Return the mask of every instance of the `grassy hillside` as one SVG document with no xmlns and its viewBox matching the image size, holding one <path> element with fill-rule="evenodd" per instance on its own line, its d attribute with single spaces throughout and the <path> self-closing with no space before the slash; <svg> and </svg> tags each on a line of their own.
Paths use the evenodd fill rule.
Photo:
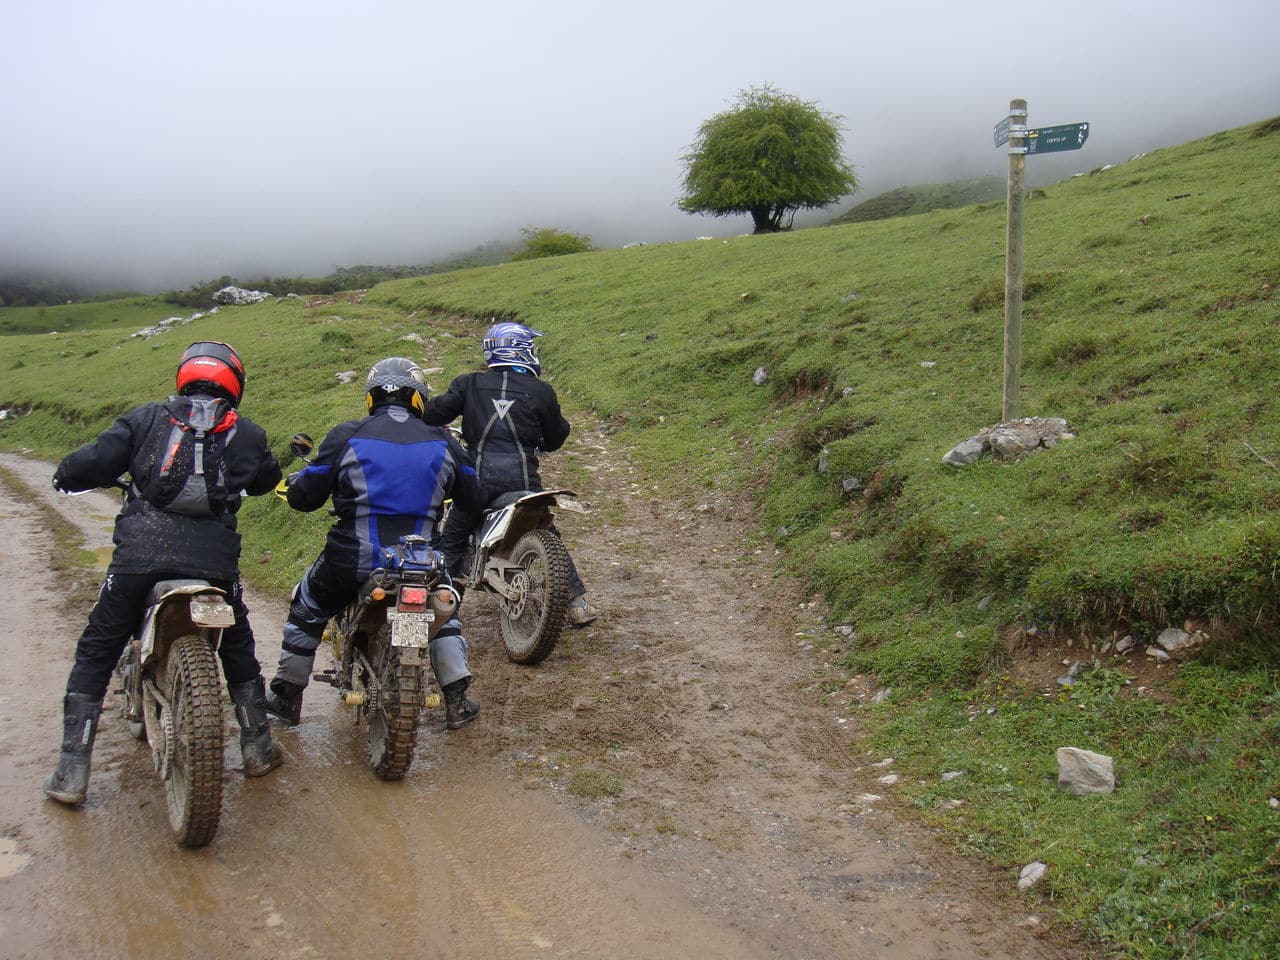
<svg viewBox="0 0 1280 960">
<path fill-rule="evenodd" d="M 0 422 L 0 444 L 58 456 L 108 423 L 113 412 L 167 389 L 180 348 L 197 336 L 231 340 L 244 353 L 251 375 L 244 409 L 281 441 L 299 428 L 316 433 L 359 410 L 360 387 L 335 377 L 393 352 L 424 357 L 436 386 L 475 364 L 478 335 L 493 316 L 516 316 L 548 332 L 540 351 L 568 409 L 605 417 L 644 464 L 652 487 L 726 510 L 757 507 L 760 541 L 778 545 L 787 567 L 807 577 L 858 635 L 818 639 L 830 662 L 832 701 L 860 714 L 878 748 L 897 756 L 916 810 L 972 848 L 1011 868 L 1042 858 L 1051 870 L 1037 893 L 1125 956 L 1270 956 L 1280 950 L 1280 817 L 1266 801 L 1280 795 L 1276 573 L 1280 557 L 1280 403 L 1273 385 L 1280 327 L 1274 292 L 1280 280 L 1280 123 L 1273 121 L 1172 148 L 1040 191 L 1026 206 L 1023 414 L 1066 417 L 1078 438 L 1019 462 L 948 469 L 939 460 L 949 448 L 1000 417 L 1004 204 L 998 203 L 781 235 L 647 246 L 409 279 L 377 286 L 360 301 L 284 302 L 228 310 L 144 342 L 117 324 L 2 339 L 0 405 L 32 412 Z M 247 510 L 246 574 L 283 588 L 317 549 L 323 517 L 300 525 L 275 504 L 256 503 Z M 1194 617 L 1214 638 L 1195 663 L 1154 673 L 1143 657 L 1113 659 L 1100 648 L 1118 632 L 1146 641 Z M 1114 755 L 1122 788 L 1109 797 L 1074 799 L 1057 793 L 1053 749 L 1068 744 Z M 1080 682 L 1049 697 L 1018 668 L 1028 636 L 1040 636 L 1038 656 L 1085 661 Z M 868 673 L 893 692 L 882 704 L 858 704 L 844 681 Z"/>
<path fill-rule="evenodd" d="M 1005 198 L 1006 182 L 998 177 L 980 177 L 938 184 L 915 185 L 896 188 L 860 202 L 829 222 L 833 225 L 881 220 L 973 205 Z"/>
</svg>

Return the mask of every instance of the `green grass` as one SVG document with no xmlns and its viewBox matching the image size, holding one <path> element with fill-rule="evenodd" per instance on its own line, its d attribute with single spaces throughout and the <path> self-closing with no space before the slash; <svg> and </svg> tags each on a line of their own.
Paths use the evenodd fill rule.
<svg viewBox="0 0 1280 960">
<path fill-rule="evenodd" d="M 81 332 L 88 330 L 124 325 L 148 326 L 170 317 L 191 315 L 192 311 L 177 307 L 156 296 L 136 296 L 122 299 L 85 301 L 62 305 L 34 307 L 12 307 L 0 309 L 0 335 Z M 0 370 L 6 369 L 4 363 L 0 359 Z"/>
<path fill-rule="evenodd" d="M 967 848 L 1014 868 L 1039 859 L 1051 865 L 1038 896 L 1048 896 L 1064 918 L 1091 930 L 1126 957 L 1274 957 L 1280 949 L 1276 901 L 1280 876 L 1280 815 L 1266 801 L 1280 792 L 1280 702 L 1274 676 L 1259 670 L 1232 670 L 1217 663 L 1182 666 L 1167 698 L 1135 695 L 1123 669 L 1103 667 L 1087 672 L 1072 691 L 1051 699 L 1024 691 L 1000 674 L 990 676 L 975 689 L 883 709 L 874 741 L 906 762 L 903 791 L 928 820 L 946 829 Z M 1115 794 L 1081 798 L 1062 793 L 1056 787 L 1055 749 L 1068 744 L 1113 755 L 1120 781 Z M 944 771 L 963 771 L 961 779 L 942 782 Z"/>
<path fill-rule="evenodd" d="M 586 799 L 599 799 L 603 797 L 619 797 L 623 791 L 623 781 L 615 774 L 590 770 L 579 770 L 574 772 L 570 778 L 568 789 L 572 795 Z"/>
<path fill-rule="evenodd" d="M 679 501 L 721 495 L 755 510 L 758 539 L 779 546 L 784 567 L 826 594 L 837 622 L 856 624 L 859 639 L 839 653 L 847 672 L 874 672 L 899 693 L 866 715 L 871 735 L 914 771 L 967 770 L 966 778 L 918 790 L 919 813 L 949 826 L 957 839 L 1012 870 L 1038 856 L 1050 864 L 1048 896 L 1089 934 L 1127 956 L 1272 956 L 1280 918 L 1275 847 L 1279 817 L 1265 802 L 1280 791 L 1274 760 L 1280 535 L 1280 399 L 1273 374 L 1280 351 L 1279 124 L 1271 122 L 1215 135 L 1047 188 L 1026 206 L 1023 413 L 1067 418 L 1078 437 L 1021 462 L 948 469 L 939 460 L 950 447 L 1000 418 L 1004 210 L 1002 202 L 808 231 L 588 253 L 379 284 L 362 299 L 230 308 L 145 342 L 128 334 L 155 321 L 144 307 L 77 330 L 6 335 L 0 366 L 0 405 L 29 413 L 0 422 L 0 445 L 58 457 L 105 426 L 116 412 L 168 390 L 179 351 L 193 338 L 227 339 L 239 348 L 250 370 L 244 412 L 263 423 L 280 450 L 295 430 L 314 433 L 361 412 L 362 373 L 378 357 L 404 353 L 422 360 L 436 389 L 478 362 L 478 337 L 494 317 L 518 317 L 547 332 L 539 352 L 571 418 L 594 412 L 634 454 L 644 483 Z M 1191 616 L 1211 624 L 1212 648 L 1161 698 L 1105 697 L 1105 672 L 1063 702 L 1024 689 L 968 722 L 968 706 L 988 700 L 1007 666 L 1003 637 L 1028 625 L 1085 643 L 1126 631 L 1144 641 Z M 246 576 L 283 590 L 320 548 L 325 521 L 263 499 L 244 510 Z M 1110 798 L 1065 798 L 1051 783 L 1054 747 L 1101 747 L 1117 757 L 1122 787 Z M 965 799 L 961 812 L 939 811 L 938 799 Z M 356 370 L 356 383 L 340 385 L 335 373 Z"/>
</svg>

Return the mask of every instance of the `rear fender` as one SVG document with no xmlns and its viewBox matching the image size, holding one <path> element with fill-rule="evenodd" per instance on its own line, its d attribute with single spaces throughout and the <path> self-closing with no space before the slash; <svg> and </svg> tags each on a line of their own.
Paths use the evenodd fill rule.
<svg viewBox="0 0 1280 960">
<path fill-rule="evenodd" d="M 524 534 L 532 530 L 547 528 L 553 523 L 552 508 L 572 502 L 574 507 L 579 505 L 572 499 L 576 494 L 566 489 L 527 493 L 500 507 L 487 513 L 482 524 L 479 542 L 481 550 L 493 554 L 500 554 L 511 549 Z M 499 499 L 499 503 L 513 494 Z"/>
<path fill-rule="evenodd" d="M 179 637 L 194 633 L 202 636 L 214 647 L 218 644 L 223 626 L 229 626 L 229 613 L 211 610 L 212 616 L 202 614 L 200 624 L 193 619 L 192 606 L 196 597 L 208 597 L 212 608 L 216 599 L 217 605 L 229 612 L 231 608 L 225 602 L 225 592 L 202 580 L 174 580 L 158 582 L 152 590 L 138 633 L 142 665 L 146 666 L 155 659 L 167 656 L 169 645 Z M 218 626 L 209 625 L 210 620 L 222 624 Z"/>
</svg>

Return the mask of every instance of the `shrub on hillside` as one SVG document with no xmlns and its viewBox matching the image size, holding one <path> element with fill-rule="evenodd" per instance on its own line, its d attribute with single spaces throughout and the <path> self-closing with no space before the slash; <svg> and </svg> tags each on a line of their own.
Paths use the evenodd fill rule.
<svg viewBox="0 0 1280 960">
<path fill-rule="evenodd" d="M 524 240 L 524 249 L 512 256 L 512 260 L 529 260 L 591 251 L 595 249 L 590 237 L 584 234 L 575 234 L 551 228 L 541 228 L 527 227 L 520 230 Z"/>
</svg>

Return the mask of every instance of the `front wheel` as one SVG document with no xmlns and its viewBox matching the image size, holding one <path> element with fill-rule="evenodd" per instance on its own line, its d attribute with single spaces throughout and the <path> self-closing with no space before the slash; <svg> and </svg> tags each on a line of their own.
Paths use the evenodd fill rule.
<svg viewBox="0 0 1280 960">
<path fill-rule="evenodd" d="M 562 632 L 570 599 L 570 560 L 567 550 L 557 535 L 546 529 L 537 529 L 524 534 L 517 542 L 511 554 L 510 564 L 514 571 L 508 574 L 509 597 L 500 599 L 502 635 L 509 659 L 517 663 L 528 665 L 539 663 L 551 653 Z"/>
<path fill-rule="evenodd" d="M 198 635 L 184 635 L 171 646 L 168 658 L 167 685 L 170 713 L 164 723 L 172 732 L 172 753 L 166 768 L 165 787 L 170 825 L 178 842 L 185 847 L 202 847 L 211 842 L 217 829 L 221 812 L 224 732 L 218 668 L 213 649 L 207 641 Z"/>
<path fill-rule="evenodd" d="M 367 739 L 370 763 L 378 779 L 397 781 L 403 778 L 412 763 L 416 738 L 424 700 L 424 667 L 402 663 L 397 649 L 390 642 L 390 624 L 385 624 L 378 632 L 370 660 L 377 674 L 375 702 L 366 705 Z"/>
</svg>

